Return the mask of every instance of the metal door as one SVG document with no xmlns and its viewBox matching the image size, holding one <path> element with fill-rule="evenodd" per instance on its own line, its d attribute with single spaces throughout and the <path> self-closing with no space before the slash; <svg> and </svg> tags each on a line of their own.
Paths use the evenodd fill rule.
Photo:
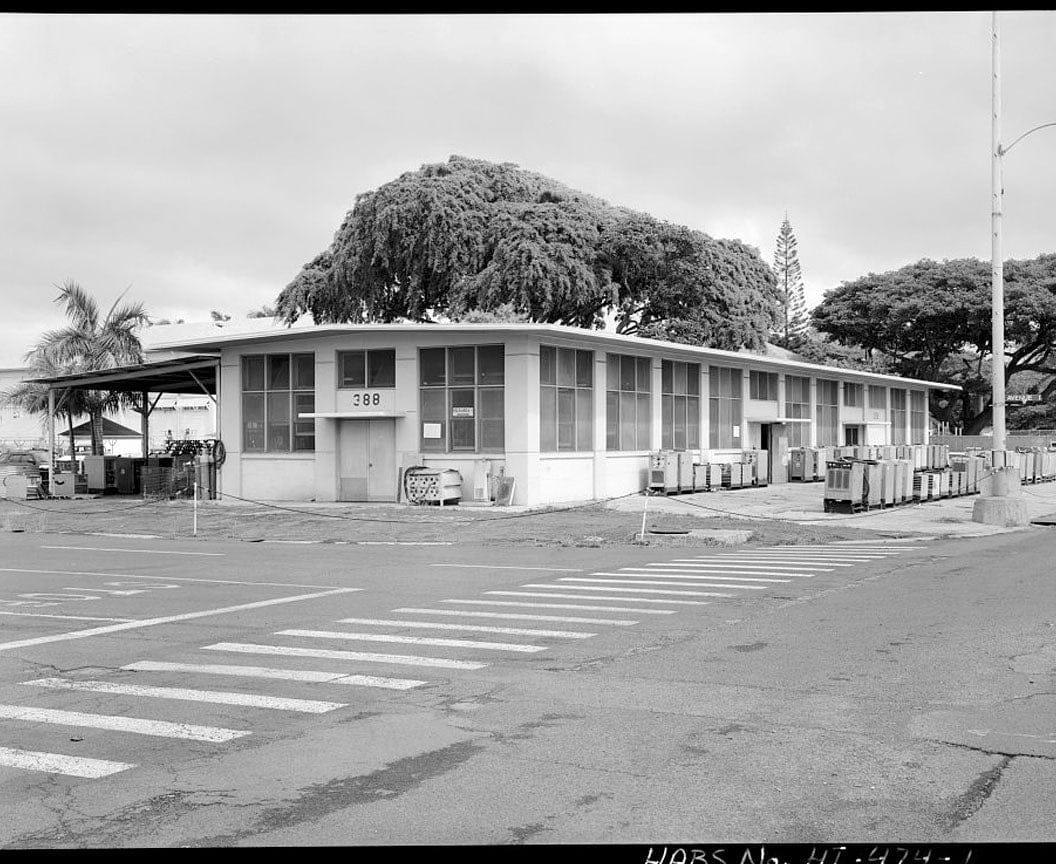
<svg viewBox="0 0 1056 864">
<path fill-rule="evenodd" d="M 787 459 L 788 453 L 788 439 L 787 426 L 783 424 L 770 424 L 769 429 L 769 441 L 768 454 L 770 473 L 770 482 L 779 484 L 787 481 L 788 477 Z"/>
<path fill-rule="evenodd" d="M 391 418 L 380 419 L 347 420 L 340 422 L 338 463 L 339 489 L 339 501 L 396 501 L 395 421 Z"/>
</svg>

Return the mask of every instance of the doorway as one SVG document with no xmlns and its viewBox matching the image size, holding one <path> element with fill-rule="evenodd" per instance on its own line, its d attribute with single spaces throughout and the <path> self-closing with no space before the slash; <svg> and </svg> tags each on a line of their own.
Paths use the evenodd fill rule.
<svg viewBox="0 0 1056 864">
<path fill-rule="evenodd" d="M 844 429 L 845 433 L 845 446 L 860 446 L 860 427 L 857 425 L 845 425 Z"/>
<path fill-rule="evenodd" d="M 352 502 L 389 502 L 397 500 L 397 473 L 395 453 L 395 421 L 392 417 L 356 420 L 344 420 L 339 423 L 338 448 L 338 500 Z"/>
<path fill-rule="evenodd" d="M 765 424 L 760 424 L 760 449 L 766 451 L 768 455 L 769 483 L 783 483 L 787 481 L 787 464 L 788 438 L 785 424 Z"/>
</svg>

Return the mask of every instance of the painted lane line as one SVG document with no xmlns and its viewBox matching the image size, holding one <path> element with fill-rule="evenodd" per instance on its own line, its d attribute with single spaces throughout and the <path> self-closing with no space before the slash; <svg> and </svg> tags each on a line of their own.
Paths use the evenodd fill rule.
<svg viewBox="0 0 1056 864">
<path fill-rule="evenodd" d="M 583 639 L 592 637 L 597 634 L 573 631 L 499 627 L 482 625 L 456 624 L 448 622 L 430 622 L 399 620 L 346 618 L 337 620 L 337 623 L 345 623 L 425 629 L 436 629 L 452 631 L 466 631 L 509 635 Z"/>
<path fill-rule="evenodd" d="M 85 638 L 153 626 L 278 605 L 331 596 L 361 590 L 346 588 L 308 594 L 285 597 L 214 609 L 122 623 L 73 631 L 61 634 L 0 643 L 0 651 L 10 650 L 42 644 Z"/>
<path fill-rule="evenodd" d="M 798 562 L 802 561 L 811 562 L 856 563 L 874 560 L 881 560 L 890 556 L 862 556 L 818 554 L 754 553 L 750 555 L 720 555 L 710 556 L 694 559 L 698 561 L 758 560 Z"/>
<path fill-rule="evenodd" d="M 897 554 L 902 551 L 912 551 L 921 547 L 874 546 L 864 545 L 849 547 L 845 545 L 822 545 L 796 544 L 787 547 L 787 550 L 783 548 L 779 551 L 830 550 L 828 551 L 863 551 L 889 553 Z"/>
<path fill-rule="evenodd" d="M 424 685 L 425 681 L 350 674 L 342 672 L 330 672 L 315 670 L 295 670 L 263 667 L 220 664 L 194 664 L 154 661 L 141 661 L 121 667 L 129 671 L 166 671 L 213 675 L 262 678 L 317 683 L 337 683 L 397 690 L 405 690 Z"/>
<path fill-rule="evenodd" d="M 797 571 L 806 571 L 811 572 L 825 570 L 825 568 L 810 566 L 797 566 L 772 564 L 768 562 L 764 563 L 737 563 L 733 561 L 722 561 L 713 563 L 697 563 L 674 565 L 704 571 L 712 569 L 742 570 L 747 571 L 759 570 L 796 572 Z"/>
<path fill-rule="evenodd" d="M 474 670 L 484 668 L 489 664 L 479 662 L 443 659 L 409 655 L 396 655 L 321 649 L 311 649 L 280 646 L 222 642 L 207 646 L 203 646 L 203 650 L 210 650 L 243 653 L 358 661 L 454 669 L 469 669 Z"/>
<path fill-rule="evenodd" d="M 591 591 L 609 591 L 642 594 L 658 594 L 686 596 L 730 597 L 734 595 L 723 593 L 713 592 L 686 591 L 662 589 L 634 588 L 612 588 L 597 586 L 563 584 L 558 585 L 536 584 L 528 584 L 521 587 L 530 588 L 555 588 Z"/>
<path fill-rule="evenodd" d="M 122 684 L 95 680 L 71 680 L 56 678 L 43 678 L 20 683 L 29 686 L 37 686 L 45 688 L 128 696 L 177 700 L 291 711 L 303 713 L 324 713 L 348 706 L 341 703 L 230 692 L 193 689 Z"/>
<path fill-rule="evenodd" d="M 29 751 L 0 747 L 0 767 L 8 767 L 39 772 L 65 775 L 88 779 L 97 779 L 134 768 L 135 764 L 35 751 Z"/>
<path fill-rule="evenodd" d="M 429 566 L 436 567 L 440 567 L 464 569 L 512 570 L 523 570 L 557 572 L 583 572 L 582 568 L 539 567 L 531 566 L 508 566 L 472 564 L 433 563 Z"/>
<path fill-rule="evenodd" d="M 559 577 L 562 582 L 568 581 L 594 583 L 609 584 L 684 587 L 707 587 L 749 590 L 764 590 L 769 586 L 761 585 L 751 585 L 731 583 L 701 582 L 655 581 L 645 580 L 609 578 L 569 577 Z M 627 575 L 637 575 L 635 574 L 623 574 Z"/>
<path fill-rule="evenodd" d="M 468 610 L 458 610 L 415 608 L 399 608 L 393 611 L 405 613 L 428 614 L 437 615 L 494 618 L 510 620 L 523 620 L 612 625 L 617 626 L 629 626 L 637 624 L 637 620 L 608 619 L 530 614 L 524 613 L 502 613 Z M 632 609 L 627 609 L 626 612 L 637 612 Z"/>
<path fill-rule="evenodd" d="M 99 622 L 130 622 L 136 619 L 67 615 L 40 613 L 31 613 L 0 611 L 0 615 L 22 617 L 28 617 Z"/>
<path fill-rule="evenodd" d="M 765 565 L 782 569 L 806 569 L 830 572 L 835 568 L 854 567 L 853 563 L 841 560 L 837 561 L 761 556 L 757 557 L 719 558 L 712 559 L 707 563 L 717 565 L 738 564 Z M 673 562 L 673 566 L 684 566 L 693 567 L 700 566 L 701 562 L 693 562 L 677 563 Z M 811 565 L 805 568 L 797 566 L 801 564 Z M 790 567 L 794 562 L 798 568 Z M 646 565 L 650 566 L 665 566 L 663 565 Z"/>
<path fill-rule="evenodd" d="M 627 570 L 626 572 L 614 573 L 599 571 L 589 574 L 593 576 L 634 576 L 664 579 L 684 579 L 695 580 L 699 583 L 705 583 L 717 580 L 729 582 L 770 583 L 790 583 L 795 578 L 811 578 L 809 573 L 805 576 L 798 574 L 784 578 L 770 578 L 724 574 L 701 574 L 693 571 L 665 570 L 657 570 L 641 571 Z"/>
<path fill-rule="evenodd" d="M 747 549 L 736 552 L 714 553 L 715 554 L 747 554 L 806 555 L 862 557 L 888 557 L 900 554 L 896 551 L 849 548 L 838 549 L 824 548 L 796 547 L 783 547 L 751 550 Z"/>
<path fill-rule="evenodd" d="M 673 565 L 669 568 L 653 568 L 651 569 L 692 572 L 700 573 L 705 575 L 709 574 L 726 573 L 731 575 L 784 576 L 796 577 L 806 575 L 799 570 L 807 570 L 807 575 L 824 570 L 820 567 L 785 569 L 770 566 L 765 564 L 732 566 L 724 564 L 710 564 L 708 565 Z M 624 569 L 638 569 L 629 567 Z"/>
<path fill-rule="evenodd" d="M 193 552 L 172 550 L 157 550 L 130 548 L 108 547 L 91 547 L 69 546 L 43 545 L 39 548 L 53 550 L 90 551 L 147 554 L 164 554 L 211 557 L 226 557 L 226 553 Z"/>
<path fill-rule="evenodd" d="M 167 582 L 188 582 L 225 585 L 236 585 L 293 588 L 338 589 L 340 586 L 310 584 L 214 579 L 172 576 L 150 576 L 146 575 L 96 572 L 0 567 L 0 572 L 47 574 L 55 574 L 67 576 L 84 576 L 141 580 L 153 580 Z"/>
<path fill-rule="evenodd" d="M 410 636 L 403 636 L 388 634 L 375 634 L 295 629 L 277 631 L 276 635 L 337 639 L 446 647 L 451 647 L 531 653 L 546 651 L 546 646 L 510 643 L 500 643 L 471 640 Z"/>
<path fill-rule="evenodd" d="M 588 598 L 578 594 L 519 591 L 496 590 L 483 592 L 490 595 L 525 597 L 533 597 L 559 599 L 585 599 L 632 603 L 662 603 L 666 605 L 708 605 L 710 601 L 702 601 L 667 599 L 663 600 L 652 598 L 606 596 Z M 631 611 L 637 614 L 640 610 L 636 608 L 628 608 L 627 611 Z"/>
<path fill-rule="evenodd" d="M 59 710 L 10 705 L 0 705 L 0 718 L 51 724 L 126 732 L 151 736 L 219 743 L 251 735 L 250 731 L 221 728 L 121 716 L 101 715 Z"/>
<path fill-rule="evenodd" d="M 448 599 L 439 602 L 447 603 L 506 606 L 514 607 L 554 609 L 566 609 L 586 611 L 613 611 L 620 612 L 627 611 L 627 607 L 602 606 L 559 603 L 545 603 L 510 601 L 486 600 L 454 600 Z M 675 614 L 677 610 L 634 609 L 635 614 L 645 614 L 664 615 Z"/>
<path fill-rule="evenodd" d="M 633 568 L 619 571 L 594 571 L 589 575 L 607 575 L 614 576 L 637 575 L 662 575 L 669 574 L 681 578 L 708 578 L 731 579 L 740 577 L 767 579 L 771 577 L 784 577 L 786 581 L 796 579 L 813 578 L 813 573 L 776 572 L 768 570 L 751 571 L 720 569 L 697 570 L 667 569 L 637 570 Z"/>
</svg>

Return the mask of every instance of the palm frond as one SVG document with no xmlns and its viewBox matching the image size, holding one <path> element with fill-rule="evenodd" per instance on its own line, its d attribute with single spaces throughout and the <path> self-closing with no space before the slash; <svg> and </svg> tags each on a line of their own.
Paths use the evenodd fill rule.
<svg viewBox="0 0 1056 864">
<path fill-rule="evenodd" d="M 95 331 L 99 325 L 99 310 L 97 302 L 89 293 L 73 280 L 69 279 L 60 286 L 56 286 L 60 292 L 55 302 L 64 306 L 64 312 L 76 328 L 90 333 Z"/>
</svg>

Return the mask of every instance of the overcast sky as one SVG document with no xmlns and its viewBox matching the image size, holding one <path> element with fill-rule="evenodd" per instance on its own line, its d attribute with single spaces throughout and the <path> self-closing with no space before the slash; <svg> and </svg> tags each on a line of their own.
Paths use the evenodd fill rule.
<svg viewBox="0 0 1056 864">
<path fill-rule="evenodd" d="M 259 17 L 0 15 L 0 365 L 15 365 L 43 329 L 58 324 L 52 285 L 71 277 L 107 302 L 127 286 L 155 317 L 205 320 L 213 308 L 238 316 L 271 301 L 309 259 L 326 247 L 356 194 L 452 154 L 513 162 L 620 205 L 757 246 L 768 263 L 786 209 L 795 228 L 810 306 L 839 283 L 920 259 L 990 255 L 990 14 L 968 13 L 729 15 Z M 1005 142 L 1032 126 L 1056 119 L 1056 12 L 1001 13 Z M 1056 250 L 1056 128 L 1026 139 L 1005 160 L 1005 257 L 1029 257 Z"/>
</svg>

